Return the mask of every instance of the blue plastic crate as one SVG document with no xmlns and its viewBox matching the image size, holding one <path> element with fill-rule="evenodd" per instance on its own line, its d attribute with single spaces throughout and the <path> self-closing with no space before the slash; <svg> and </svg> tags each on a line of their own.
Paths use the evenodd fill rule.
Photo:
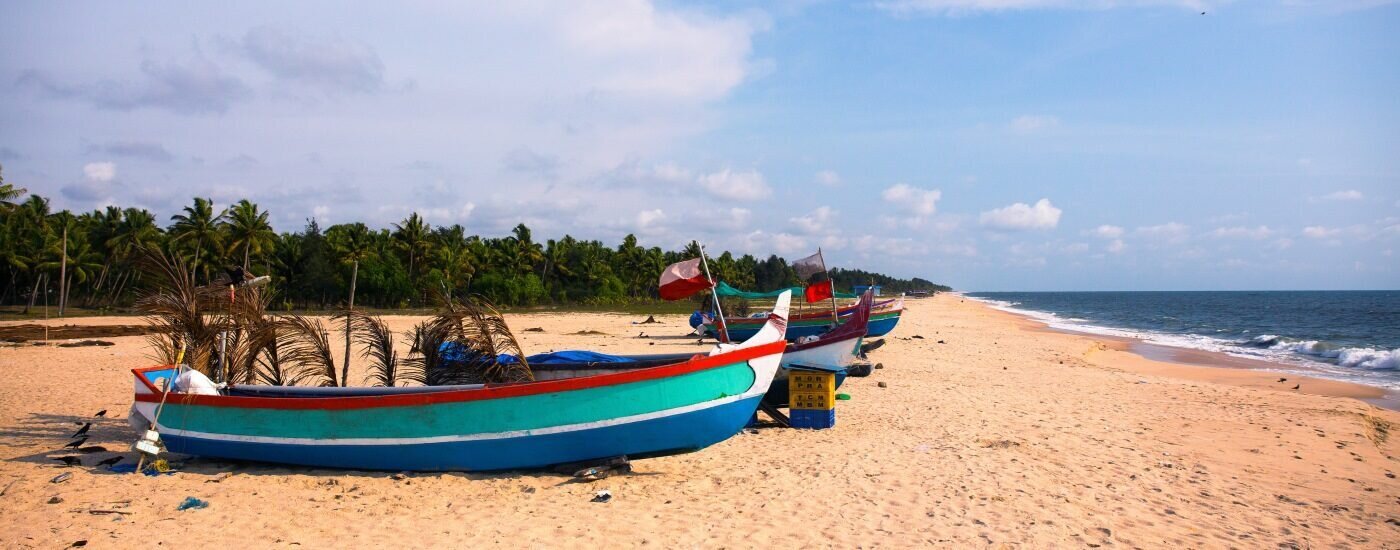
<svg viewBox="0 0 1400 550">
<path fill-rule="evenodd" d="M 794 428 L 817 429 L 825 429 L 834 427 L 836 422 L 835 409 L 820 410 L 802 409 L 790 409 L 789 414 L 789 425 Z"/>
</svg>

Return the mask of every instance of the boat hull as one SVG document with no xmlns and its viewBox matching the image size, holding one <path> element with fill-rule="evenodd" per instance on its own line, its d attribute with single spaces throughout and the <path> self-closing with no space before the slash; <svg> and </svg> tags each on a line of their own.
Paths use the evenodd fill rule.
<svg viewBox="0 0 1400 550">
<path fill-rule="evenodd" d="M 389 471 L 485 471 L 538 468 L 558 464 L 624 455 L 640 458 L 697 451 L 731 437 L 750 420 L 762 395 L 712 403 L 702 408 L 617 424 L 555 433 L 531 434 L 495 439 L 411 443 L 399 442 L 348 445 L 275 443 L 190 437 L 170 433 L 162 436 L 169 450 L 178 453 L 242 460 L 321 467 Z"/>
</svg>

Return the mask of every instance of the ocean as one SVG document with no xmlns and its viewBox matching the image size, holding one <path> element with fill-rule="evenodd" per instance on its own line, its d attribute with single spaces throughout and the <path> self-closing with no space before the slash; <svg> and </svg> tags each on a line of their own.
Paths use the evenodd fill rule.
<svg viewBox="0 0 1400 550">
<path fill-rule="evenodd" d="M 1279 370 L 1366 384 L 1400 391 L 1400 291 L 1164 291 L 1160 292 L 994 292 L 965 294 L 1004 310 L 1028 315 L 1059 329 L 1140 339 L 1154 344 L 1219 352 L 1279 364 Z"/>
</svg>

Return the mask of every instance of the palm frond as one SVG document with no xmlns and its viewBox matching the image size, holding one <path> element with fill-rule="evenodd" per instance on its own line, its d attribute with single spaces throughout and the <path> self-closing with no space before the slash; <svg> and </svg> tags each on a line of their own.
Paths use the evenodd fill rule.
<svg viewBox="0 0 1400 550">
<path fill-rule="evenodd" d="M 409 381 L 413 376 L 405 376 L 405 365 L 400 362 L 398 354 L 394 347 L 394 334 L 380 318 L 360 311 L 351 311 L 335 316 L 334 320 L 342 320 L 349 316 L 352 340 L 361 347 L 360 356 L 369 360 L 369 373 L 366 378 L 366 383 L 372 386 L 393 387 L 401 381 Z"/>
<path fill-rule="evenodd" d="M 289 315 L 279 318 L 278 338 L 279 358 L 283 364 L 298 365 L 291 372 L 288 378 L 288 385 L 300 385 L 304 382 L 311 382 L 319 386 L 337 386 L 337 370 L 328 335 L 322 323 L 318 320 L 295 315 Z"/>
</svg>

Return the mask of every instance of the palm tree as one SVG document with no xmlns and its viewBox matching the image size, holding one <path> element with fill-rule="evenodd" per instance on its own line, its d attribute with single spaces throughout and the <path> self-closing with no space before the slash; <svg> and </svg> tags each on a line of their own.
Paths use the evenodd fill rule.
<svg viewBox="0 0 1400 550">
<path fill-rule="evenodd" d="M 394 224 L 393 238 L 398 248 L 407 254 L 410 281 L 416 286 L 420 267 L 417 261 L 425 256 L 431 248 L 430 232 L 431 228 L 415 211 L 400 224 Z M 417 289 L 420 294 L 421 289 Z"/>
<path fill-rule="evenodd" d="M 532 241 L 532 233 L 527 226 L 522 223 L 512 229 L 514 249 L 513 258 L 517 264 L 513 266 L 521 275 L 533 272 L 534 266 L 543 262 L 544 256 L 542 247 Z"/>
<path fill-rule="evenodd" d="M 258 206 L 245 199 L 228 208 L 222 226 L 228 234 L 228 246 L 229 250 L 243 249 L 243 258 L 242 267 L 247 271 L 251 254 L 255 251 L 260 255 L 272 249 L 275 242 L 276 233 L 272 229 L 268 221 L 269 213 L 259 210 Z"/>
<path fill-rule="evenodd" d="M 179 246 L 186 249 L 186 257 L 196 271 L 202 270 L 208 281 L 209 264 L 217 262 L 219 251 L 223 243 L 223 234 L 219 230 L 220 221 L 224 218 L 225 212 L 214 213 L 212 200 L 205 198 L 195 198 L 192 206 L 188 206 L 183 209 L 184 214 L 173 215 L 171 220 L 175 222 L 169 229 L 171 247 Z"/>
<path fill-rule="evenodd" d="M 340 381 L 342 385 L 348 384 L 348 372 L 350 357 L 355 293 L 360 262 L 371 257 L 374 249 L 374 241 L 371 233 L 362 222 L 346 225 L 333 227 L 328 232 L 328 239 L 333 249 L 342 262 L 352 265 L 352 272 L 349 299 L 347 307 L 345 338 L 345 353 Z"/>
<path fill-rule="evenodd" d="M 465 232 L 464 228 L 458 224 L 447 228 L 439 229 L 437 237 L 437 245 L 432 252 L 433 265 L 439 270 L 449 293 L 454 292 L 460 284 L 470 279 L 476 270 L 472 256 L 468 239 L 464 236 Z"/>
<path fill-rule="evenodd" d="M 0 213 L 7 213 L 13 210 L 17 206 L 13 201 L 26 193 L 27 189 L 15 187 L 11 184 L 4 183 L 3 172 L 3 167 L 0 167 Z"/>
</svg>

